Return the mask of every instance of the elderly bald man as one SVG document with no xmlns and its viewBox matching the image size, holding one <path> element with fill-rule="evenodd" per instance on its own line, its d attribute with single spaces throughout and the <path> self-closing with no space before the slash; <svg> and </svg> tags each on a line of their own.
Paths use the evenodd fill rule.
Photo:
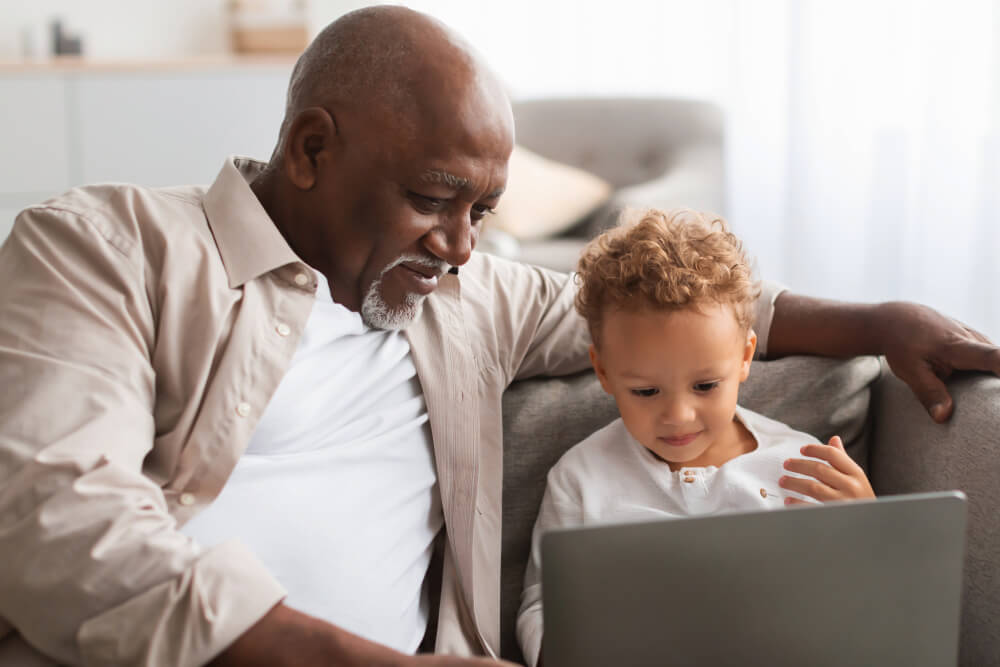
<svg viewBox="0 0 1000 667">
<path fill-rule="evenodd" d="M 511 109 L 498 82 L 467 45 L 435 20 L 401 7 L 378 7 L 347 14 L 320 33 L 295 66 L 277 148 L 268 163 L 228 159 L 212 186 L 159 189 L 114 185 L 83 187 L 21 213 L 0 255 L 0 599 L 0 661 L 45 659 L 67 664 L 453 665 L 480 664 L 474 657 L 413 656 L 422 644 L 450 656 L 495 656 L 498 647 L 502 391 L 516 378 L 573 372 L 588 367 L 586 330 L 571 308 L 574 289 L 569 277 L 472 253 L 480 228 L 503 194 L 514 133 Z M 926 308 L 909 304 L 848 305 L 796 297 L 765 283 L 755 326 L 767 355 L 885 353 L 939 421 L 948 418 L 952 404 L 939 378 L 957 367 L 998 371 L 998 351 L 979 335 Z"/>
</svg>

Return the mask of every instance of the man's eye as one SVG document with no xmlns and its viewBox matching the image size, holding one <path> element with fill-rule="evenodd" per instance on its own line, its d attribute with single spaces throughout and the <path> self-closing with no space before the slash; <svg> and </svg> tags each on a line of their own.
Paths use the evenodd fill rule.
<svg viewBox="0 0 1000 667">
<path fill-rule="evenodd" d="M 419 209 L 425 212 L 436 212 L 443 206 L 444 200 L 440 198 L 431 197 L 415 193 L 411 193 L 411 197 Z"/>
<path fill-rule="evenodd" d="M 475 221 L 481 220 L 487 216 L 495 213 L 495 209 L 489 206 L 476 204 L 472 207 L 471 218 Z"/>
<path fill-rule="evenodd" d="M 702 393 L 706 393 L 713 390 L 719 385 L 719 381 L 709 382 L 699 383 L 694 386 L 695 391 Z"/>
<path fill-rule="evenodd" d="M 659 393 L 659 390 L 655 388 L 643 388 L 639 389 L 632 389 L 631 392 L 634 395 L 640 397 L 650 397 L 654 396 Z"/>
</svg>

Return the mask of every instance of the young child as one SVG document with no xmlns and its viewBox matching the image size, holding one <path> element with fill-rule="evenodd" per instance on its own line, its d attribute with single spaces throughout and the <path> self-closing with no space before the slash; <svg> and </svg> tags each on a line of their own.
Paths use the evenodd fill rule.
<svg viewBox="0 0 1000 667">
<path fill-rule="evenodd" d="M 736 405 L 739 386 L 748 376 L 757 338 L 751 327 L 758 289 L 740 242 L 721 221 L 687 210 L 664 212 L 653 210 L 606 232 L 589 244 L 579 262 L 577 308 L 588 324 L 592 339 L 590 358 L 603 389 L 614 397 L 622 417 L 570 449 L 549 472 L 546 492 L 537 519 L 517 624 L 518 639 L 529 665 L 537 665 L 542 639 L 540 539 L 543 533 L 555 528 L 676 517 L 831 500 L 875 497 L 863 470 L 850 459 L 837 435 L 825 446 L 812 437 Z"/>
</svg>

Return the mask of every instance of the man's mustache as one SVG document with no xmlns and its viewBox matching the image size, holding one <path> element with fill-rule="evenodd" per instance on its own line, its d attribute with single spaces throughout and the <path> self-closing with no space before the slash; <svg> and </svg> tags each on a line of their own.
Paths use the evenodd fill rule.
<svg viewBox="0 0 1000 667">
<path fill-rule="evenodd" d="M 415 265 L 428 269 L 434 274 L 434 276 L 440 278 L 446 271 L 457 275 L 458 271 L 458 267 L 450 267 L 447 262 L 429 257 L 416 255 L 403 255 L 398 258 L 388 265 L 382 272 L 383 275 L 397 266 L 404 263 Z"/>
</svg>

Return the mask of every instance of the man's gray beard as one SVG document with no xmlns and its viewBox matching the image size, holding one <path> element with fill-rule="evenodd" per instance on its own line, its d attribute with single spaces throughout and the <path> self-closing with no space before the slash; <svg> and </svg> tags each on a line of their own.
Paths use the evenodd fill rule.
<svg viewBox="0 0 1000 667">
<path fill-rule="evenodd" d="M 400 330 L 405 328 L 415 319 L 425 295 L 410 293 L 405 295 L 403 303 L 393 309 L 386 304 L 381 290 L 384 277 L 387 272 L 404 262 L 411 262 L 425 266 L 431 267 L 431 262 L 419 256 L 402 256 L 385 268 L 369 288 L 362 302 L 360 314 L 365 325 L 372 328 L 384 330 Z M 443 267 L 436 264 L 432 267 L 440 273 L 444 272 Z"/>
<path fill-rule="evenodd" d="M 391 310 L 381 294 L 382 281 L 379 279 L 371 285 L 363 300 L 361 308 L 361 316 L 364 324 L 371 328 L 385 330 L 401 330 L 410 324 L 416 316 L 419 305 L 423 297 L 417 294 L 406 294 L 403 304 Z"/>
</svg>

